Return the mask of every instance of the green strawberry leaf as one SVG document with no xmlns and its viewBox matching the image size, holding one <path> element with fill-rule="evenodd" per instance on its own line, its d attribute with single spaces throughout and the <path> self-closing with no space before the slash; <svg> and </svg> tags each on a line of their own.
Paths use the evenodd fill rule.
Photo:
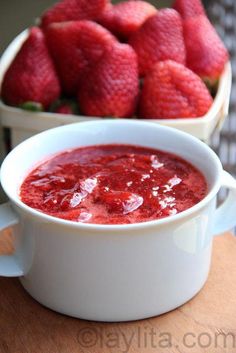
<svg viewBox="0 0 236 353">
<path fill-rule="evenodd" d="M 23 103 L 19 105 L 19 109 L 20 108 L 27 111 L 36 112 L 43 112 L 44 110 L 44 109 L 41 103 L 30 101 Z"/>
<path fill-rule="evenodd" d="M 213 80 L 206 78 L 203 79 L 203 80 L 205 84 L 210 92 L 212 97 L 215 98 L 215 97 L 217 93 L 219 82 L 218 80 Z"/>
</svg>

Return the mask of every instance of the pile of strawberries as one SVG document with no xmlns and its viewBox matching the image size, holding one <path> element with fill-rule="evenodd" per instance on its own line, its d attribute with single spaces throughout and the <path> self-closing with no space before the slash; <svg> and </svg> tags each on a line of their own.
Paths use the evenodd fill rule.
<svg viewBox="0 0 236 353">
<path fill-rule="evenodd" d="M 200 117 L 206 114 L 214 101 L 205 83 L 206 82 L 213 84 L 218 80 L 228 59 L 228 52 L 206 15 L 201 0 L 175 0 L 173 7 L 159 10 L 146 1 L 137 0 L 123 1 L 114 6 L 107 0 L 62 0 L 42 14 L 40 26 L 31 28 L 28 37 L 7 71 L 3 81 L 1 93 L 3 101 L 7 104 L 24 108 L 51 111 L 67 114 L 77 113 L 89 116 L 129 118 L 133 117 L 155 119 Z M 77 103 L 69 104 L 68 99 Z"/>
</svg>

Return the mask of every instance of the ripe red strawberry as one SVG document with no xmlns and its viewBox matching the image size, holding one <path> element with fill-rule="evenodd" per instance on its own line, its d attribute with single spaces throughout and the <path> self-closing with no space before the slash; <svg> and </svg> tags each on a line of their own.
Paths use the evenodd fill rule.
<svg viewBox="0 0 236 353">
<path fill-rule="evenodd" d="M 46 44 L 45 38 L 43 33 L 40 28 L 34 27 L 30 31 L 29 36 L 16 56 L 5 75 L 2 86 L 2 95 L 3 99 L 7 104 L 17 106 L 27 102 L 31 102 L 40 103 L 45 109 L 60 96 L 60 85 L 50 56 Z"/>
<path fill-rule="evenodd" d="M 202 80 L 193 72 L 181 64 L 171 61 L 166 61 L 157 63 L 151 72 L 145 78 L 140 100 L 139 115 L 142 118 L 147 118 L 152 119 L 156 118 L 160 119 L 169 118 L 167 119 L 185 118 L 200 117 L 206 114 L 212 104 L 213 100 L 208 90 Z"/>
<path fill-rule="evenodd" d="M 80 109 L 85 115 L 104 117 L 129 117 L 133 115 L 135 110 L 139 87 L 137 58 L 135 52 L 129 45 L 125 44 L 115 43 L 112 47 L 108 48 L 98 63 L 91 67 L 84 77 L 81 83 L 81 88 L 78 95 Z"/>
<path fill-rule="evenodd" d="M 70 115 L 73 114 L 73 109 L 69 106 L 71 105 L 65 104 L 64 104 L 60 106 L 56 109 L 55 113 L 62 114 Z"/>
<path fill-rule="evenodd" d="M 78 106 L 76 101 L 67 99 L 60 99 L 62 100 L 58 100 L 51 105 L 51 108 L 50 106 L 52 112 L 60 114 L 78 114 Z"/>
<path fill-rule="evenodd" d="M 145 75 L 150 71 L 154 64 L 160 61 L 171 59 L 180 63 L 185 64 L 186 56 L 183 35 L 182 21 L 180 15 L 174 9 L 164 9 L 159 11 L 156 15 L 149 18 L 140 29 L 131 36 L 129 43 L 133 46 L 138 56 L 140 75 Z"/>
<path fill-rule="evenodd" d="M 99 21 L 102 25 L 121 38 L 127 38 L 134 32 L 139 29 L 146 20 L 151 16 L 157 13 L 157 9 L 152 5 L 145 1 L 137 0 L 131 0 L 126 2 L 122 2 L 116 5 L 112 6 L 108 6 L 102 15 Z"/>
<path fill-rule="evenodd" d="M 205 15 L 205 11 L 202 3 L 201 0 L 175 0 L 173 7 L 175 10 L 179 12 L 183 19 L 187 19 L 193 17 L 201 15 Z"/>
<path fill-rule="evenodd" d="M 113 44 L 116 40 L 111 33 L 101 26 L 100 25 L 90 21 L 70 21 L 72 22 L 55 23 L 50 25 L 45 32 L 47 38 L 48 46 L 54 60 L 62 85 L 63 90 L 67 94 L 72 95 L 77 93 L 79 81 L 84 71 L 89 65 L 93 65 L 100 58 L 107 46 Z"/>
<path fill-rule="evenodd" d="M 52 7 L 47 10 L 43 15 L 41 21 L 42 27 L 47 27 L 50 23 L 59 22 L 78 20 L 88 20 L 97 19 L 102 13 L 107 5 L 109 0 L 62 0 L 57 3 Z"/>
<path fill-rule="evenodd" d="M 206 78 L 212 80 L 218 79 L 222 72 L 224 68 L 225 64 L 229 58 L 228 52 L 213 26 L 205 16 L 197 16 L 184 21 L 184 35 L 186 47 L 187 57 L 187 66 L 196 73 L 200 76 L 205 79 Z"/>
</svg>

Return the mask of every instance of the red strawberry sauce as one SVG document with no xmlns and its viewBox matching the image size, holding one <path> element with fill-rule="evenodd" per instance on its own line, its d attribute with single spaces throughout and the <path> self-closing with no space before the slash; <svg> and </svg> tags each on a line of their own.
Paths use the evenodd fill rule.
<svg viewBox="0 0 236 353">
<path fill-rule="evenodd" d="M 196 204 L 206 196 L 207 186 L 204 176 L 192 165 L 176 155 L 153 149 L 128 145 L 98 145 L 65 151 L 49 159 L 41 164 L 28 175 L 21 186 L 20 195 L 23 202 L 33 208 L 50 215 L 61 218 L 78 222 L 101 224 L 124 224 L 142 222 L 158 219 L 176 214 L 189 208 Z"/>
</svg>

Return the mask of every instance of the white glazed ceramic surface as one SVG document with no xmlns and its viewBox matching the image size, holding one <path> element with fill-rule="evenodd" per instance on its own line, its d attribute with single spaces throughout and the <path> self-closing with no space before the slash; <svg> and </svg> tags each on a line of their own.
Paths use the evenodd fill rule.
<svg viewBox="0 0 236 353">
<path fill-rule="evenodd" d="M 180 116 L 179 119 L 145 119 L 145 121 L 161 124 L 167 126 L 176 128 L 189 133 L 207 142 L 212 134 L 216 127 L 221 128 L 225 119 L 228 115 L 230 94 L 231 90 L 232 72 L 230 63 L 227 64 L 219 81 L 218 91 L 213 104 L 209 111 L 204 117 L 200 118 L 182 119 Z M 36 113 L 26 112 L 21 109 L 8 106 L 1 102 L 0 103 L 0 112 L 2 123 L 2 125 L 11 129 L 12 144 L 15 146 L 27 138 L 39 132 L 65 124 L 92 120 L 94 121 L 99 120 L 102 118 L 94 117 L 80 116 L 51 113 Z M 28 30 L 25 30 L 15 38 L 3 54 L 0 61 L 0 87 L 4 74 L 18 51 L 22 44 L 28 36 Z"/>
<path fill-rule="evenodd" d="M 12 151 L 5 160 L 1 169 L 1 183 L 11 202 L 0 207 L 0 230 L 10 226 L 14 228 L 16 250 L 14 256 L 0 256 L 0 276 L 19 276 L 23 286 L 36 300 L 48 307 L 62 313 L 85 319 L 105 321 L 123 321 L 140 319 L 161 314 L 177 307 L 189 300 L 201 289 L 207 278 L 210 264 L 212 240 L 214 235 L 233 227 L 236 223 L 235 211 L 236 205 L 236 181 L 229 175 L 223 171 L 219 159 L 209 147 L 195 138 L 177 130 L 148 123 L 123 120 L 104 121 L 81 123 L 61 127 L 44 132 L 25 141 Z M 34 165 L 52 154 L 68 149 L 83 146 L 108 143 L 135 144 L 169 151 L 178 154 L 198 167 L 207 179 L 209 192 L 205 199 L 187 211 L 161 220 L 129 225 L 106 225 L 80 224 L 52 217 L 41 213 L 23 204 L 18 197 L 19 188 L 24 178 Z M 216 194 L 223 184 L 230 189 L 228 199 L 216 212 Z"/>
</svg>

